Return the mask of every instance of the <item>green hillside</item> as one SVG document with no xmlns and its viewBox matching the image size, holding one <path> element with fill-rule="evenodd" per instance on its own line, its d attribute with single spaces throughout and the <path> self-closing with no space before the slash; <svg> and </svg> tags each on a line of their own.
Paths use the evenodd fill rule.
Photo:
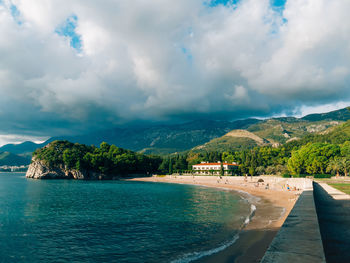
<svg viewBox="0 0 350 263">
<path fill-rule="evenodd" d="M 301 120 L 312 121 L 331 120 L 346 121 L 350 119 L 350 107 L 348 107 L 346 108 L 334 111 L 328 112 L 329 113 L 312 114 L 308 115 L 300 119 L 303 119 Z"/>
<path fill-rule="evenodd" d="M 341 144 L 347 141 L 350 141 L 350 120 L 346 122 L 334 127 L 330 128 L 323 132 L 316 134 L 310 134 L 301 139 L 300 140 L 291 142 L 286 144 L 286 147 L 290 148 L 294 147 L 298 147 L 304 145 L 308 143 L 322 143 Z"/>
<path fill-rule="evenodd" d="M 250 149 L 256 146 L 270 146 L 277 147 L 287 143 L 299 145 L 304 143 L 304 138 L 316 138 L 321 133 L 329 131 L 343 123 L 342 121 L 324 120 L 313 122 L 295 118 L 278 118 L 276 119 L 270 119 L 251 125 L 245 130 L 234 130 L 221 137 L 212 140 L 202 145 L 193 148 L 193 151 L 217 151 L 221 152 L 228 151 L 233 151 L 243 149 Z M 339 133 L 338 137 L 343 137 L 343 135 Z M 230 136 L 230 134 L 234 134 L 234 136 Z"/>
<path fill-rule="evenodd" d="M 204 151 L 208 152 L 217 151 L 222 152 L 226 151 L 230 151 L 233 149 L 237 150 L 244 149 L 251 149 L 259 145 L 257 143 L 255 140 L 248 138 L 237 138 L 226 136 L 222 136 L 224 137 L 217 138 L 212 140 L 208 143 L 201 146 L 196 147 L 192 150 L 195 152 L 200 152 Z"/>
<path fill-rule="evenodd" d="M 291 121 L 289 117 L 288 119 L 272 119 L 265 121 L 261 123 L 250 126 L 247 130 L 254 133 L 260 137 L 275 143 L 283 144 L 289 141 L 289 140 L 298 139 L 310 134 L 317 133 L 324 131 L 330 128 L 338 125 L 342 123 L 342 121 L 311 121 L 306 121 L 299 119 L 293 120 Z"/>
<path fill-rule="evenodd" d="M 7 165 L 12 166 L 16 166 L 27 165 L 30 163 L 30 159 L 32 158 L 25 157 L 10 153 L 11 152 L 3 152 L 1 153 L 0 154 L 0 166 Z"/>
</svg>

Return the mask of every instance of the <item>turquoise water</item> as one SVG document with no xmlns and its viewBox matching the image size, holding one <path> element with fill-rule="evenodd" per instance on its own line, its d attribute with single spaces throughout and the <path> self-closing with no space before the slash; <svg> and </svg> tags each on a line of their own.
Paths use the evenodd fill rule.
<svg viewBox="0 0 350 263">
<path fill-rule="evenodd" d="M 231 192 L 195 186 L 171 184 L 107 181 L 34 180 L 25 178 L 23 174 L 4 174 L 0 175 L 0 262 L 187 262 L 221 249 L 237 238 L 236 233 L 250 213 L 250 205 L 238 195 Z"/>
</svg>

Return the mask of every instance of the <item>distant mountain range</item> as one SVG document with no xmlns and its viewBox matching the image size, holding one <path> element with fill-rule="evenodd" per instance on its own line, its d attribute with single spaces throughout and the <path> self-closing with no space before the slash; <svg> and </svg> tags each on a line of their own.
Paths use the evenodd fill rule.
<svg viewBox="0 0 350 263">
<path fill-rule="evenodd" d="M 43 147 L 46 144 L 55 140 L 68 140 L 74 142 L 90 145 L 98 145 L 104 141 L 110 144 L 114 144 L 120 147 L 145 153 L 165 154 L 184 151 L 209 141 L 214 138 L 220 137 L 231 130 L 240 128 L 244 129 L 253 124 L 260 122 L 260 120 L 254 119 L 248 119 L 230 122 L 223 121 L 200 120 L 182 124 L 172 125 L 159 125 L 143 128 L 118 128 L 107 130 L 98 131 L 93 133 L 77 136 L 54 137 L 41 144 L 37 144 L 32 142 L 26 142 L 19 144 L 10 144 L 0 147 L 0 151 L 6 151 L 17 154 L 21 154 L 32 153 L 35 149 Z"/>
<path fill-rule="evenodd" d="M 26 156 L 22 156 L 18 155 L 8 152 L 1 152 L 0 155 L 0 166 L 8 165 L 9 166 L 17 166 L 26 165 L 30 163 L 31 157 Z"/>
<path fill-rule="evenodd" d="M 339 110 L 320 114 L 313 114 L 300 118 L 289 117 L 268 119 L 251 125 L 246 130 L 233 130 L 221 137 L 212 140 L 202 145 L 196 146 L 192 150 L 196 152 L 211 151 L 223 151 L 244 149 L 251 148 L 258 146 L 277 146 L 295 141 L 298 141 L 306 137 L 311 138 L 315 138 L 319 135 L 333 129 L 337 130 L 336 128 L 341 126 L 344 122 L 350 120 L 350 112 L 347 108 Z"/>
<path fill-rule="evenodd" d="M 74 142 L 90 145 L 98 145 L 104 141 L 110 144 L 114 144 L 120 147 L 148 154 L 166 154 L 190 150 L 197 151 L 217 151 L 236 150 L 255 147 L 261 145 L 269 145 L 276 146 L 304 138 L 310 135 L 321 133 L 341 124 L 350 119 L 350 111 L 347 108 L 339 110 L 320 114 L 313 114 L 300 118 L 291 117 L 273 118 L 264 120 L 252 119 L 248 119 L 229 122 L 229 121 L 198 120 L 182 124 L 170 125 L 156 125 L 144 128 L 118 128 L 100 131 L 78 136 L 53 137 L 41 144 L 37 144 L 29 141 L 19 144 L 10 144 L 0 147 L 0 152 L 7 152 L 20 157 L 28 160 L 32 152 L 55 140 L 68 140 Z"/>
</svg>

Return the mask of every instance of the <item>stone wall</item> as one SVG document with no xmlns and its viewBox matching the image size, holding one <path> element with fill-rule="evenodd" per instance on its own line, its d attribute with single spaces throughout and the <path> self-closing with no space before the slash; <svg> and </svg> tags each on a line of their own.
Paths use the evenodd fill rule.
<svg viewBox="0 0 350 263">
<path fill-rule="evenodd" d="M 320 263 L 325 262 L 325 258 L 319 226 L 312 189 L 303 191 L 291 212 L 269 247 L 261 262 L 264 263 L 284 263 L 293 262 L 303 263 L 316 262 Z"/>
</svg>

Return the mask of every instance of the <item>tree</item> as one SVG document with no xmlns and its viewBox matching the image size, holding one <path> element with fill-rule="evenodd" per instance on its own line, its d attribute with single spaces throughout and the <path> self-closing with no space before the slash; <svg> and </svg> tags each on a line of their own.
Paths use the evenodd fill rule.
<svg viewBox="0 0 350 263">
<path fill-rule="evenodd" d="M 163 158 L 161 163 L 158 168 L 158 169 L 161 173 L 166 174 L 169 172 L 169 158 Z"/>
<path fill-rule="evenodd" d="M 233 155 L 227 152 L 224 152 L 222 155 L 221 159 L 226 162 L 229 163 L 235 162 L 234 161 L 235 159 Z"/>
<path fill-rule="evenodd" d="M 256 168 L 256 171 L 258 175 L 263 175 L 265 172 L 265 167 L 264 166 L 260 166 Z"/>
<path fill-rule="evenodd" d="M 340 149 L 339 145 L 330 144 L 324 143 L 310 143 L 303 146 L 300 149 L 292 151 L 292 155 L 288 162 L 288 168 L 292 174 L 300 174 L 305 173 L 312 174 L 323 173 L 326 171 L 329 161 L 340 154 Z"/>
<path fill-rule="evenodd" d="M 350 159 L 346 157 L 342 157 L 341 159 L 340 157 L 340 161 L 342 168 L 344 172 L 344 176 L 348 176 L 348 172 L 350 169 Z"/>
<path fill-rule="evenodd" d="M 281 175 L 287 173 L 288 171 L 287 167 L 285 165 L 277 164 L 275 167 L 275 173 L 279 175 Z"/>
<path fill-rule="evenodd" d="M 275 168 L 275 166 L 268 166 L 267 168 L 266 166 L 265 173 L 268 175 L 272 175 L 276 173 Z"/>
<path fill-rule="evenodd" d="M 251 176 L 255 176 L 256 175 L 256 171 L 254 166 L 250 166 L 252 167 L 249 167 L 249 173 Z"/>
<path fill-rule="evenodd" d="M 169 173 L 170 175 L 173 174 L 173 169 L 172 160 L 170 157 L 169 162 Z"/>
<path fill-rule="evenodd" d="M 347 141 L 340 146 L 341 148 L 341 156 L 346 157 L 350 157 L 350 141 Z"/>
<path fill-rule="evenodd" d="M 327 167 L 327 172 L 336 173 L 337 178 L 340 174 L 339 173 L 339 171 L 342 169 L 343 165 L 340 159 L 339 158 L 335 158 L 331 160 L 330 161 Z"/>
<path fill-rule="evenodd" d="M 223 164 L 221 161 L 220 172 L 220 176 L 224 176 L 224 169 Z"/>
</svg>

